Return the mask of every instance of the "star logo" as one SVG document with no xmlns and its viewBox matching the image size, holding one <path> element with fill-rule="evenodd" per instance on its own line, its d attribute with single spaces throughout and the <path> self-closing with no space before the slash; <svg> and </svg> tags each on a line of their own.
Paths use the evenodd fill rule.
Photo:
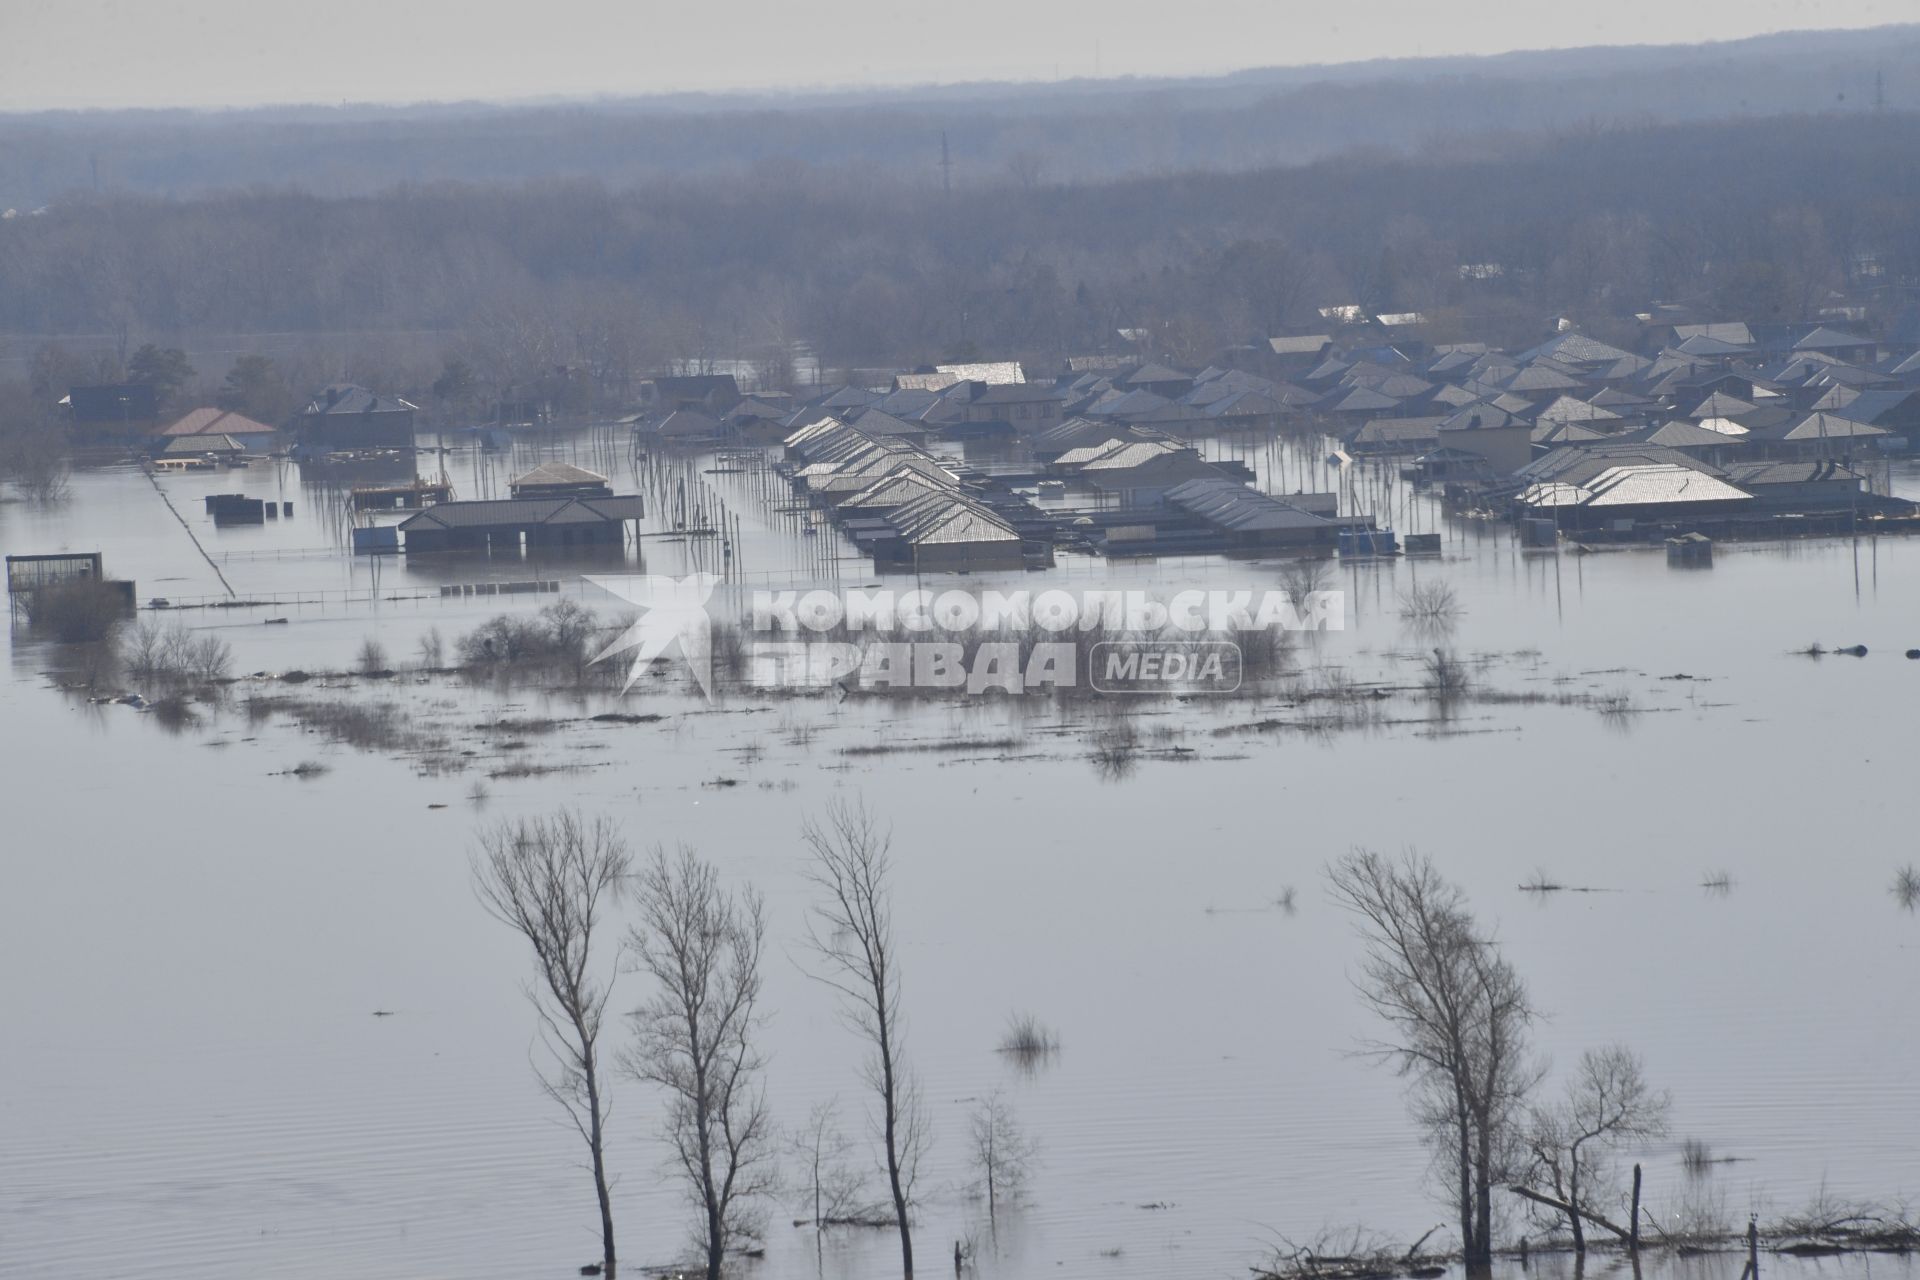
<svg viewBox="0 0 1920 1280">
<path fill-rule="evenodd" d="M 631 648 L 636 651 L 622 692 L 628 691 L 650 664 L 677 644 L 703 694 L 711 701 L 711 621 L 706 606 L 716 584 L 721 580 L 716 574 L 696 573 L 682 579 L 652 575 L 617 577 L 589 577 L 585 580 L 642 610 L 638 620 L 591 660 L 595 663 Z"/>
</svg>

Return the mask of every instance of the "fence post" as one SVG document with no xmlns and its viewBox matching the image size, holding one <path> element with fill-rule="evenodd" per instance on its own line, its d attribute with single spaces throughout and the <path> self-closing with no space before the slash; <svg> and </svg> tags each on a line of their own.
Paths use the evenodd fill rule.
<svg viewBox="0 0 1920 1280">
<path fill-rule="evenodd" d="M 1630 1252 L 1637 1254 L 1639 1246 L 1639 1225 L 1642 1182 L 1642 1166 L 1637 1161 L 1633 1167 L 1632 1181 L 1631 1214 L 1629 1226 L 1629 1246 Z"/>
</svg>

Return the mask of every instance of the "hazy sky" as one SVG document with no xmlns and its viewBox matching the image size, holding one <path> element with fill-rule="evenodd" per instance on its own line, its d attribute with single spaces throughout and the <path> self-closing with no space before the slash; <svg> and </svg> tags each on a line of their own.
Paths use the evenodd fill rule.
<svg viewBox="0 0 1920 1280">
<path fill-rule="evenodd" d="M 0 110 L 98 106 L 375 102 L 641 93 L 693 89 L 772 88 L 1214 72 L 1244 67 L 1598 44 L 1681 43 L 1792 29 L 1871 26 L 1920 18 L 1920 0 L 1607 0 L 1573 5 L 1504 0 L 971 0 L 938 4 L 909 0 L 678 0 L 0 0 Z"/>
</svg>

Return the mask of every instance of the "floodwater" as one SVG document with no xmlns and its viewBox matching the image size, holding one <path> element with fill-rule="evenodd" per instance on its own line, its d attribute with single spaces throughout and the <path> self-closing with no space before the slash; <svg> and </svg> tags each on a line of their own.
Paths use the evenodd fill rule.
<svg viewBox="0 0 1920 1280">
<path fill-rule="evenodd" d="M 1240 700 L 1140 707 L 1142 733 L 1191 751 L 1104 773 L 1088 758 L 1085 709 L 796 698 L 705 703 L 644 682 L 618 709 L 662 713 L 657 724 L 574 726 L 514 748 L 477 728 L 485 720 L 608 711 L 617 700 L 406 679 L 353 696 L 401 702 L 413 722 L 475 741 L 468 771 L 445 774 L 226 708 L 177 733 L 122 705 L 93 705 L 50 686 L 51 650 L 16 631 L 0 674 L 0 762 L 7 832 L 0 916 L 0 1274 L 361 1279 L 563 1277 L 598 1256 L 591 1193 L 574 1140 L 533 1085 L 522 948 L 473 901 L 466 862 L 476 825 L 572 805 L 618 817 L 635 845 L 688 843 L 769 898 L 768 1099 L 787 1124 L 837 1096 L 850 1135 L 864 1138 L 858 1046 L 804 970 L 800 822 L 835 797 L 862 797 L 891 821 L 909 1047 L 934 1124 L 917 1245 L 928 1275 L 971 1238 L 980 1277 L 1243 1277 L 1272 1242 L 1357 1223 L 1408 1242 L 1445 1218 L 1393 1073 L 1352 1055 L 1372 1029 L 1349 984 L 1358 944 L 1323 889 L 1322 867 L 1350 847 L 1418 848 L 1464 886 L 1547 1012 L 1537 1047 L 1564 1069 L 1585 1047 L 1625 1041 L 1673 1098 L 1673 1137 L 1644 1151 L 1650 1207 L 1667 1218 L 1706 1207 L 1733 1225 L 1827 1196 L 1888 1201 L 1920 1192 L 1920 922 L 1888 890 L 1912 843 L 1913 720 L 1919 701 L 1920 542 L 1721 546 L 1711 571 L 1672 571 L 1658 552 L 1523 554 L 1500 528 L 1449 523 L 1396 492 L 1409 519 L 1447 534 L 1445 558 L 1341 568 L 1350 629 L 1302 644 L 1303 661 L 1407 683 L 1436 639 L 1403 623 L 1395 601 L 1415 580 L 1444 579 L 1462 607 L 1443 643 L 1484 660 L 1482 681 L 1511 692 L 1625 694 L 1630 714 L 1548 703 L 1469 706 L 1443 724 L 1402 703 L 1407 723 L 1321 737 L 1242 731 L 1271 708 Z M 404 664 L 429 627 L 451 639 L 500 609 L 532 609 L 552 597 L 440 598 L 442 581 L 557 577 L 586 604 L 614 608 L 566 568 L 353 561 L 334 499 L 287 463 L 151 481 L 133 469 L 81 472 L 64 506 L 0 505 L 0 543 L 9 553 L 93 548 L 146 599 L 284 595 L 269 607 L 176 613 L 231 644 L 237 672 L 346 668 L 369 635 Z M 753 491 L 753 478 L 693 468 L 741 521 L 734 558 L 651 522 L 628 569 L 725 571 L 740 585 L 872 580 Z M 683 1258 L 692 1218 L 665 1172 L 656 1096 L 620 1081 L 611 1137 L 621 1255 L 629 1267 Z M 967 1187 L 966 1114 L 1000 1088 L 1042 1151 L 1024 1201 L 991 1228 Z M 766 1280 L 897 1275 L 893 1237 L 855 1231 L 817 1244 L 785 1203 L 768 1207 Z M 1273 586 L 1277 564 L 1165 561 L 1132 567 L 1064 563 L 1047 581 Z M 1012 1012 L 1029 1010 L 1060 1033 L 1058 1057 L 1026 1074 L 994 1050 Z M 216 531 L 199 497 L 231 489 L 296 503 L 291 520 Z M 447 459 L 462 497 L 500 491 L 512 463 L 463 451 Z M 1766 1263 L 1782 1273 L 1913 1277 L 1907 1260 Z M 1739 1260 L 1713 1257 L 1659 1263 L 1682 1280 L 1733 1280 Z M 556 771 L 493 779 L 483 803 L 467 799 L 474 779 L 524 756 Z M 1681 1170 L 1684 1138 L 1735 1160 L 1694 1181 Z M 1870 647 L 1866 658 L 1793 654 L 1813 644 Z M 980 747 L 848 755 L 858 745 L 952 746 Z M 1587 892 L 1523 893 L 1536 875 Z M 561 456 L 608 469 L 590 441 Z M 329 771 L 305 782 L 283 774 L 308 759 Z"/>
</svg>

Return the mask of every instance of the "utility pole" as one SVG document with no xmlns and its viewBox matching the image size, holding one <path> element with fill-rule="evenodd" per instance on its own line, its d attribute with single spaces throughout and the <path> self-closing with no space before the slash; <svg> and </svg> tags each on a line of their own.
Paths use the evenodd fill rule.
<svg viewBox="0 0 1920 1280">
<path fill-rule="evenodd" d="M 943 191 L 946 196 L 951 197 L 951 162 L 947 131 L 943 129 L 941 133 L 941 158 L 940 163 L 943 175 Z"/>
</svg>

